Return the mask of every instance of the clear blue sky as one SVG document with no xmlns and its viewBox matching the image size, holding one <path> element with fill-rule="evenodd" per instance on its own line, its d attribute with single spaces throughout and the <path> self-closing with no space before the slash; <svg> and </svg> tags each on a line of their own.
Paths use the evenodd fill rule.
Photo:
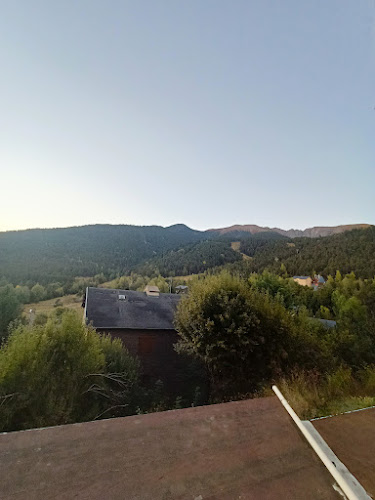
<svg viewBox="0 0 375 500">
<path fill-rule="evenodd" d="M 292 228 L 362 222 L 375 223 L 375 4 L 373 0 L 155 0 L 72 0 L 58 1 L 2 0 L 0 20 L 0 165 L 1 169 L 0 230 L 36 227 L 57 227 L 92 223 L 169 224 L 181 222 L 198 229 L 245 223 Z"/>
</svg>

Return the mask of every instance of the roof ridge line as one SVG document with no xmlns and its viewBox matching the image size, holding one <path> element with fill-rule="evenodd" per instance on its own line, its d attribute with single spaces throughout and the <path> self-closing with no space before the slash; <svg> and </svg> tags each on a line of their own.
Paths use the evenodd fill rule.
<svg viewBox="0 0 375 500">
<path fill-rule="evenodd" d="M 374 409 L 375 408 L 375 404 L 371 406 L 365 407 L 357 409 L 345 411 L 346 412 L 340 412 L 335 414 L 327 415 L 328 416 L 315 417 L 311 419 L 309 419 L 310 422 L 314 421 L 319 420 L 330 418 L 341 415 L 353 413 L 370 409 Z"/>
</svg>

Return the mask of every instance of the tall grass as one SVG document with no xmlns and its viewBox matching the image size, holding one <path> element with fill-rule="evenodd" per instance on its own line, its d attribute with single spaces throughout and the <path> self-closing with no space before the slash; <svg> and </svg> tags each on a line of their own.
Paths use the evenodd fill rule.
<svg viewBox="0 0 375 500">
<path fill-rule="evenodd" d="M 351 369 L 343 366 L 333 372 L 325 375 L 320 375 L 314 372 L 305 372 L 297 373 L 288 378 L 281 379 L 277 384 L 278 387 L 300 418 L 304 419 L 308 419 L 340 413 L 347 411 L 375 405 L 375 366 L 369 366 L 354 374 Z"/>
</svg>

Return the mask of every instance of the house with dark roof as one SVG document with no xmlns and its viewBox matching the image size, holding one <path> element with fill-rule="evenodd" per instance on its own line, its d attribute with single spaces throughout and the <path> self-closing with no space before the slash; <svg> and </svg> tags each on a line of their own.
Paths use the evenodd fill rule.
<svg viewBox="0 0 375 500">
<path fill-rule="evenodd" d="M 166 386 L 171 386 L 181 365 L 181 357 L 175 352 L 174 345 L 178 340 L 178 336 L 174 326 L 174 317 L 177 305 L 180 299 L 180 295 L 160 293 L 157 287 L 149 286 L 142 292 L 126 290 L 87 287 L 84 314 L 84 320 L 87 324 L 91 324 L 99 333 L 106 333 L 115 338 L 119 338 L 131 354 L 139 358 L 144 378 L 150 382 L 160 379 L 164 382 Z"/>
</svg>

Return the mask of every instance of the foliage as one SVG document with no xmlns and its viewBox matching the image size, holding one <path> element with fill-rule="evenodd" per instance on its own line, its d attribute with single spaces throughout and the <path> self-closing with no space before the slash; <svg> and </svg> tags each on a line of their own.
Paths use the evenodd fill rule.
<svg viewBox="0 0 375 500">
<path fill-rule="evenodd" d="M 248 277 L 254 272 L 261 273 L 265 270 L 281 276 L 319 273 L 325 276 L 334 276 L 338 268 L 343 276 L 352 271 L 360 278 L 373 278 L 375 274 L 375 227 L 348 231 L 341 234 L 320 238 L 297 238 L 292 240 L 271 231 L 250 235 L 241 231 L 220 236 L 214 232 L 196 232 L 181 224 L 165 228 L 155 226 L 147 227 L 96 225 L 74 228 L 35 230 L 0 233 L 0 286 L 12 283 L 17 286 L 20 302 L 25 303 L 59 297 L 66 294 L 82 294 L 87 286 L 97 286 L 106 281 L 133 274 L 150 279 L 206 272 L 223 266 Z M 230 247 L 230 243 L 236 239 L 240 244 L 239 253 Z M 242 260 L 241 252 L 250 257 L 247 261 Z M 137 289 L 141 287 L 130 284 L 129 289 Z"/>
<path fill-rule="evenodd" d="M 283 263 L 289 275 L 313 275 L 317 272 L 325 276 L 334 275 L 338 269 L 343 275 L 354 271 L 356 275 L 362 278 L 373 278 L 375 274 L 375 226 L 364 229 L 358 229 L 331 236 L 318 238 L 298 238 L 288 241 L 271 241 L 264 244 L 258 243 L 254 246 L 253 242 L 244 242 L 240 249 L 244 253 L 253 257 L 252 261 L 247 265 L 252 272 L 261 272 L 266 269 L 274 273 L 280 273 L 280 263 Z"/>
<path fill-rule="evenodd" d="M 25 304 L 30 302 L 31 293 L 29 288 L 26 286 L 22 286 L 18 285 L 15 287 L 15 291 L 17 295 L 18 299 L 20 303 Z"/>
<path fill-rule="evenodd" d="M 102 335 L 100 338 L 100 346 L 105 358 L 105 364 L 103 373 L 90 374 L 93 383 L 89 389 L 90 393 L 96 396 L 99 410 L 96 418 L 104 418 L 130 415 L 135 413 L 136 406 L 139 402 L 137 398 L 140 366 L 138 360 L 129 355 L 127 351 L 124 347 L 120 339 L 114 339 L 108 335 Z"/>
<path fill-rule="evenodd" d="M 317 372 L 309 372 L 303 371 L 297 372 L 288 378 L 283 378 L 276 383 L 278 387 L 301 419 L 307 419 L 334 414 L 375 405 L 375 366 L 367 366 L 359 372 L 355 373 L 350 368 L 343 366 L 339 366 L 336 370 L 327 374 L 320 374 Z M 267 390 L 265 394 L 270 393 Z"/>
<path fill-rule="evenodd" d="M 87 226 L 58 229 L 35 229 L 23 231 L 13 231 L 0 233 L 0 276 L 4 276 L 8 282 L 32 286 L 37 282 L 44 286 L 51 283 L 58 283 L 65 288 L 65 293 L 71 292 L 70 288 L 74 277 L 92 277 L 103 272 L 107 279 L 112 279 L 119 275 L 127 274 L 143 261 L 168 250 L 181 247 L 207 238 L 206 233 L 194 231 L 183 225 L 177 225 L 166 228 L 156 226 L 100 225 Z"/>
<path fill-rule="evenodd" d="M 38 283 L 37 283 L 31 288 L 30 293 L 30 299 L 32 302 L 36 302 L 36 303 L 45 299 L 46 297 L 46 292 L 44 287 Z"/>
<path fill-rule="evenodd" d="M 194 282 L 188 295 L 182 299 L 178 307 L 176 318 L 176 326 L 180 336 L 180 349 L 193 354 L 204 361 L 209 370 L 216 389 L 224 393 L 228 387 L 233 391 L 235 386 L 253 390 L 261 383 L 270 379 L 283 372 L 296 363 L 308 361 L 303 356 L 310 357 L 315 346 L 309 337 L 301 332 L 307 329 L 311 334 L 311 326 L 302 318 L 295 320 L 279 302 L 272 300 L 269 296 L 248 287 L 244 281 L 227 273 L 220 273 Z"/>
<path fill-rule="evenodd" d="M 201 273 L 209 269 L 229 263 L 238 261 L 242 259 L 241 255 L 237 252 L 231 249 L 229 241 L 211 241 L 209 240 L 165 253 L 163 255 L 156 257 L 137 267 L 137 271 L 141 274 L 151 276 L 159 274 L 166 276 L 170 276 L 196 274 Z"/>
<path fill-rule="evenodd" d="M 138 380 L 139 370 L 139 362 L 134 358 L 129 355 L 126 349 L 125 350 L 120 339 L 113 338 L 109 335 L 100 335 L 100 346 L 105 358 L 105 372 L 108 373 L 124 375 L 134 383 Z"/>
<path fill-rule="evenodd" d="M 282 277 L 271 273 L 265 270 L 262 274 L 252 274 L 249 279 L 250 286 L 255 290 L 261 292 L 266 293 L 282 304 L 288 309 L 297 309 L 303 305 L 310 309 L 314 303 L 314 291 L 308 287 L 302 287 L 291 279 L 286 277 Z"/>
<path fill-rule="evenodd" d="M 2 409 L 0 420 L 1 430 L 13 430 L 44 426 L 56 425 L 92 419 L 101 414 L 112 402 L 92 390 L 94 385 L 102 387 L 104 393 L 108 386 L 103 380 L 103 375 L 110 375 L 109 370 L 116 369 L 118 374 L 134 382 L 136 378 L 137 365 L 120 347 L 117 341 L 112 345 L 109 339 L 103 339 L 90 327 L 86 327 L 78 316 L 71 312 L 64 312 L 60 316 L 56 315 L 48 320 L 46 324 L 30 327 L 18 325 L 0 351 L 0 394 Z"/>
<path fill-rule="evenodd" d="M 242 238 L 240 244 L 240 252 L 241 252 L 250 257 L 254 256 L 263 249 L 270 249 L 279 247 L 275 244 L 282 241 L 285 242 L 289 242 L 290 239 L 277 233 L 259 233 L 250 237 Z"/>
<path fill-rule="evenodd" d="M 13 321 L 20 315 L 21 309 L 21 305 L 18 294 L 12 285 L 7 285 L 0 288 L 0 343 L 7 335 L 8 328 L 9 324 Z"/>
</svg>

